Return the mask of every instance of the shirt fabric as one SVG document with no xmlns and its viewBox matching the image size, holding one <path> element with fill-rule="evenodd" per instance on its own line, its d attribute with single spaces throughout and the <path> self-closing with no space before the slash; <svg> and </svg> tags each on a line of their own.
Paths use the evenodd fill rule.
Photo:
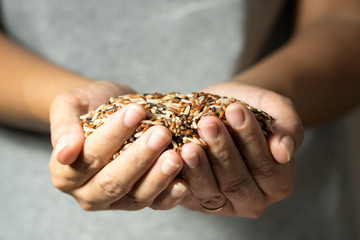
<svg viewBox="0 0 360 240">
<path fill-rule="evenodd" d="M 214 83 L 227 80 L 237 72 L 254 63 L 258 60 L 281 13 L 284 9 L 285 1 L 279 0 L 163 0 L 143 1 L 121 0 L 89 1 L 3 0 L 1 16 L 3 28 L 8 36 L 53 63 L 91 78 L 124 83 L 139 92 L 162 92 L 177 91 L 185 93 L 199 90 Z M 297 170 L 297 180 L 293 194 L 288 198 L 269 207 L 262 217 L 256 220 L 221 216 L 210 216 L 178 207 L 169 211 L 156 211 L 149 209 L 134 212 L 118 211 L 85 212 L 68 196 L 55 189 L 51 184 L 47 164 L 51 150 L 49 136 L 4 128 L 0 128 L 0 193 L 1 197 L 0 212 L 0 239 L 205 239 L 357 239 L 356 231 L 359 197 L 355 170 L 360 168 L 358 161 L 359 152 L 356 138 L 360 133 L 353 127 L 360 118 L 358 111 L 322 127 L 307 130 L 304 144 L 296 156 Z"/>
</svg>

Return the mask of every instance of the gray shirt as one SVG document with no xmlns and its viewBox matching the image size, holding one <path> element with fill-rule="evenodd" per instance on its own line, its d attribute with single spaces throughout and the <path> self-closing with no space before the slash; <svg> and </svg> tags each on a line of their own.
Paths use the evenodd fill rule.
<svg viewBox="0 0 360 240">
<path fill-rule="evenodd" d="M 257 61 L 285 2 L 280 0 L 267 1 L 263 0 L 156 0 L 150 1 L 118 0 L 94 1 L 3 0 L 1 16 L 7 35 L 53 63 L 91 78 L 125 83 L 140 92 L 169 91 L 190 92 L 230 78 L 235 73 Z M 308 129 L 303 147 L 296 156 L 298 177 L 294 192 L 291 197 L 269 207 L 263 216 L 257 220 L 205 215 L 178 207 L 169 211 L 156 211 L 149 209 L 133 212 L 122 211 L 86 212 L 80 209 L 72 198 L 58 191 L 51 185 L 47 164 L 51 150 L 48 136 L 0 128 L 0 202 L 0 239 L 178 239 L 355 239 L 358 196 L 352 190 L 356 181 L 355 174 L 358 153 L 353 124 L 360 115 L 353 115 L 320 128 Z"/>
</svg>

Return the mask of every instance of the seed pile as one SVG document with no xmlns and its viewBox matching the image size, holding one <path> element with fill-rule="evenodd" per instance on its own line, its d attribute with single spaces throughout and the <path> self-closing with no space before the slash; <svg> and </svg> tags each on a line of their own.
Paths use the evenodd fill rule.
<svg viewBox="0 0 360 240">
<path fill-rule="evenodd" d="M 125 150 L 138 138 L 147 130 L 152 126 L 158 125 L 162 125 L 168 128 L 172 133 L 172 143 L 169 147 L 179 152 L 183 144 L 191 142 L 198 144 L 206 149 L 206 144 L 204 140 L 199 137 L 197 130 L 197 122 L 204 116 L 215 116 L 222 120 L 225 125 L 230 131 L 230 128 L 225 118 L 225 111 L 228 105 L 235 102 L 240 103 L 247 107 L 255 116 L 265 136 L 268 136 L 272 131 L 272 124 L 273 118 L 265 112 L 252 107 L 244 102 L 231 97 L 220 96 L 212 94 L 200 92 L 194 92 L 191 94 L 182 94 L 175 92 L 165 94 L 158 93 L 150 94 L 139 94 L 125 95 L 110 99 L 108 103 L 100 106 L 96 109 L 80 117 L 81 122 L 86 137 L 88 136 L 104 123 L 109 116 L 120 109 L 124 106 L 131 103 L 137 103 L 143 105 L 147 113 L 146 119 L 142 120 L 134 135 L 130 137 L 113 157 L 114 159 Z"/>
</svg>

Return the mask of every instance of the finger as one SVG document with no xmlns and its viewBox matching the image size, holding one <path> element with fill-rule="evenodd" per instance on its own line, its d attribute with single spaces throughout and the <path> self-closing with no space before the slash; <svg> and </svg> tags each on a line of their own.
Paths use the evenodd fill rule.
<svg viewBox="0 0 360 240">
<path fill-rule="evenodd" d="M 269 145 L 271 152 L 274 157 L 278 162 L 283 164 L 288 162 L 294 155 L 302 143 L 304 136 L 304 131 L 302 123 L 300 118 L 296 112 L 294 107 L 291 101 L 285 98 L 281 97 L 281 100 L 278 101 L 276 111 L 271 113 L 275 119 L 273 123 L 274 132 L 270 135 L 268 139 Z"/>
<path fill-rule="evenodd" d="M 232 135 L 235 143 L 242 155 L 251 174 L 258 185 L 267 195 L 276 197 L 277 198 L 282 198 L 288 195 L 292 190 L 295 178 L 295 169 L 293 163 L 285 164 L 282 165 L 277 163 L 274 159 L 268 147 L 266 139 L 257 121 L 251 112 L 246 107 L 241 104 L 236 103 L 230 105 L 226 110 L 226 118 L 231 128 Z"/>
<path fill-rule="evenodd" d="M 149 170 L 161 153 L 171 142 L 171 133 L 167 128 L 158 126 L 149 129 L 126 150 L 113 161 L 108 164 L 82 187 L 74 191 L 73 194 L 78 200 L 80 205 L 85 209 L 108 209 L 112 203 L 118 200 L 131 191 L 136 182 Z"/>
<path fill-rule="evenodd" d="M 156 162 L 147 173 L 141 180 L 137 182 L 133 189 L 123 198 L 115 203 L 111 204 L 111 209 L 118 209 L 137 210 L 144 208 L 150 205 L 159 194 L 164 191 L 169 184 L 176 176 L 180 171 L 182 167 L 183 163 L 182 159 L 179 154 L 172 150 L 168 150 L 162 154 Z"/>
<path fill-rule="evenodd" d="M 185 164 L 183 168 L 183 174 L 191 190 L 196 198 L 198 198 L 198 203 L 209 208 L 215 208 L 221 205 L 226 201 L 226 197 L 221 192 L 208 159 L 203 149 L 198 144 L 190 143 L 182 146 L 181 155 L 184 160 Z"/>
<path fill-rule="evenodd" d="M 53 103 L 50 110 L 50 114 L 51 140 L 54 147 L 54 160 L 55 160 L 62 164 L 68 165 L 75 161 L 81 151 L 84 140 L 84 134 L 81 126 L 79 122 L 80 111 L 86 108 L 87 103 L 72 94 L 64 93 L 56 98 Z"/>
<path fill-rule="evenodd" d="M 129 104 L 113 114 L 95 131 L 85 140 L 82 157 L 72 166 L 80 169 L 84 169 L 88 172 L 90 167 L 92 171 L 100 169 L 112 159 L 113 154 L 119 150 L 126 140 L 132 136 L 140 122 L 140 121 L 144 119 L 146 115 L 145 111 L 141 105 L 135 104 Z"/>
<path fill-rule="evenodd" d="M 153 202 L 149 207 L 156 210 L 168 210 L 173 208 L 177 206 L 183 199 L 188 191 L 189 188 L 184 180 L 180 178 L 175 178 L 169 185 Z"/>
<path fill-rule="evenodd" d="M 108 163 L 114 153 L 118 151 L 125 141 L 132 135 L 140 121 L 145 117 L 145 110 L 140 105 L 134 104 L 130 104 L 111 115 L 104 123 L 85 140 L 82 153 L 76 161 L 69 166 L 62 166 L 56 161 L 54 162 L 56 155 L 51 159 L 50 164 L 52 175 L 53 184 L 62 190 L 67 192 L 68 190 L 82 185 Z"/>
<path fill-rule="evenodd" d="M 222 123 L 221 120 L 215 117 L 204 117 L 199 121 L 198 128 L 200 137 L 205 140 L 208 145 L 207 154 L 218 182 L 218 184 L 222 192 L 233 204 L 234 209 L 243 214 L 252 210 L 251 207 L 256 207 L 263 204 L 264 198 L 263 194 L 253 179 L 248 170 L 228 131 Z M 230 204 L 227 204 L 226 208 L 230 207 Z"/>
</svg>

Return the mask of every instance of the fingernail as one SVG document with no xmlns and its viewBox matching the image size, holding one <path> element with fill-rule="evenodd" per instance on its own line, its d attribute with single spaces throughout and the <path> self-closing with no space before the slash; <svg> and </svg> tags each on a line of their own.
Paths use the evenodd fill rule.
<svg viewBox="0 0 360 240">
<path fill-rule="evenodd" d="M 62 136 L 57 142 L 55 148 L 55 158 L 58 162 L 59 155 L 64 149 L 70 145 L 70 141 L 68 136 Z"/>
<path fill-rule="evenodd" d="M 186 191 L 186 187 L 182 184 L 180 183 L 176 183 L 178 184 L 175 184 L 171 190 L 170 195 L 171 197 L 176 199 L 181 197 L 185 192 Z"/>
<path fill-rule="evenodd" d="M 176 163 L 168 158 L 166 158 L 163 162 L 161 166 L 161 170 L 164 174 L 169 175 L 173 174 L 174 173 L 179 169 L 180 165 Z"/>
<path fill-rule="evenodd" d="M 199 161 L 199 157 L 197 153 L 193 152 L 189 153 L 182 154 L 182 156 L 186 165 L 190 167 L 190 168 L 194 168 L 198 166 Z"/>
<path fill-rule="evenodd" d="M 232 128 L 236 129 L 240 129 L 244 126 L 245 120 L 245 115 L 243 109 L 237 104 L 232 104 L 226 109 L 227 113 L 226 118 Z"/>
<path fill-rule="evenodd" d="M 154 131 L 149 138 L 147 143 L 149 147 L 153 148 L 155 150 L 159 150 L 166 147 L 170 142 L 170 136 L 161 130 L 159 129 L 155 131 Z"/>
<path fill-rule="evenodd" d="M 207 141 L 216 141 L 219 137 L 220 131 L 219 133 L 219 128 L 217 124 L 208 124 L 206 125 L 201 125 L 200 130 L 206 142 Z"/>
<path fill-rule="evenodd" d="M 287 159 L 289 162 L 292 157 L 294 149 L 294 143 L 293 139 L 289 136 L 285 136 L 281 138 L 280 145 L 284 150 L 285 151 L 287 156 Z"/>
<path fill-rule="evenodd" d="M 140 107 L 136 105 L 129 105 L 127 109 L 126 110 L 125 115 L 123 120 L 125 125 L 129 127 L 134 127 L 139 124 L 139 122 L 143 119 L 145 114 L 144 110 Z"/>
</svg>

